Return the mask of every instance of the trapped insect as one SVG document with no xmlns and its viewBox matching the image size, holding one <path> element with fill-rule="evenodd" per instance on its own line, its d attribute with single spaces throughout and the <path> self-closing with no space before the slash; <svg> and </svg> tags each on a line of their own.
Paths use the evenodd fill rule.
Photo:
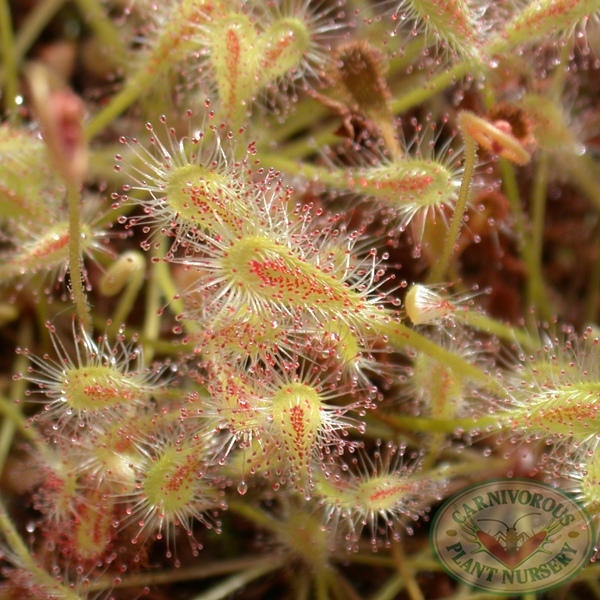
<svg viewBox="0 0 600 600">
<path fill-rule="evenodd" d="M 502 521 L 497 519 L 481 519 L 477 522 L 490 521 L 500 523 L 506 527 L 507 531 L 506 532 L 498 531 L 493 537 L 503 544 L 505 550 L 508 555 L 514 555 L 518 552 L 518 548 L 531 537 L 526 532 L 517 533 L 516 525 L 519 521 L 528 516 L 539 515 L 542 513 L 529 513 L 518 518 L 511 527 Z"/>
</svg>

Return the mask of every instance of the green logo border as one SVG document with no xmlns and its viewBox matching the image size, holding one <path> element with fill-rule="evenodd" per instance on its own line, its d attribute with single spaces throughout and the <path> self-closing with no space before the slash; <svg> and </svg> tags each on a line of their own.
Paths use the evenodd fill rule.
<svg viewBox="0 0 600 600">
<path fill-rule="evenodd" d="M 432 521 L 429 537 L 431 549 L 434 557 L 443 570 L 455 580 L 474 589 L 502 596 L 513 596 L 532 592 L 512 590 L 505 592 L 480 586 L 460 578 L 450 571 L 436 551 L 435 534 L 439 519 L 448 507 L 469 490 L 475 488 L 497 483 L 507 482 L 514 483 L 526 483 L 548 488 L 554 492 L 560 494 L 577 506 L 587 519 L 587 525 L 591 540 L 590 549 L 586 557 L 582 562 L 581 566 L 567 578 L 546 587 L 536 588 L 535 593 L 544 592 L 562 586 L 575 576 L 588 564 L 595 549 L 596 529 L 588 512 L 578 500 L 572 497 L 572 492 L 566 492 L 547 483 L 532 479 L 518 478 L 497 478 L 473 484 L 457 492 L 445 501 L 437 511 Z"/>
</svg>

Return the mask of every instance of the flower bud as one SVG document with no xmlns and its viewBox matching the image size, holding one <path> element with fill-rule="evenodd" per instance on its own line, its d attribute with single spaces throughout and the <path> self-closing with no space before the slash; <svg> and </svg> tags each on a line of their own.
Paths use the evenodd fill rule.
<svg viewBox="0 0 600 600">
<path fill-rule="evenodd" d="M 83 127 L 84 108 L 83 101 L 67 87 L 61 86 L 51 81 L 51 75 L 47 69 L 40 64 L 33 63 L 27 71 L 28 80 L 35 111 L 38 117 L 43 135 L 56 169 L 65 181 L 73 185 L 79 185 L 87 173 L 88 165 L 88 150 Z"/>
<path fill-rule="evenodd" d="M 465 134 L 473 138 L 479 146 L 520 166 L 526 165 L 531 159 L 531 155 L 523 142 L 515 137 L 511 123 L 503 119 L 496 120 L 492 123 L 467 111 L 462 111 L 459 115 L 458 120 L 461 128 Z"/>
<path fill-rule="evenodd" d="M 131 279 L 144 273 L 145 265 L 144 255 L 138 251 L 128 251 L 123 254 L 113 263 L 100 280 L 99 289 L 102 294 L 106 296 L 112 296 L 118 294 Z"/>
</svg>

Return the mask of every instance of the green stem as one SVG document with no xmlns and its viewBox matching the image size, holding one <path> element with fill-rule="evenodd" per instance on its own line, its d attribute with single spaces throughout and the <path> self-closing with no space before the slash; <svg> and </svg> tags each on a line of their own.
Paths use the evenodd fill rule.
<svg viewBox="0 0 600 600">
<path fill-rule="evenodd" d="M 154 265 L 158 284 L 164 297 L 169 303 L 170 309 L 174 316 L 181 315 L 185 310 L 184 302 L 178 297 L 180 293 L 172 278 L 168 263 L 161 260 Z"/>
<path fill-rule="evenodd" d="M 446 434 L 441 432 L 436 432 L 429 436 L 425 444 L 426 448 L 426 453 L 423 461 L 421 465 L 421 470 L 426 471 L 434 466 L 446 442 Z"/>
<path fill-rule="evenodd" d="M 535 311 L 534 315 L 529 314 L 529 326 L 534 329 L 538 326 L 534 323 L 535 318 L 550 319 L 553 312 L 547 295 L 542 273 L 542 260 L 543 242 L 547 187 L 550 165 L 550 157 L 548 151 L 542 149 L 539 154 L 532 195 L 532 211 L 531 220 L 532 226 L 530 246 L 531 251 L 530 260 L 528 266 L 527 291 L 526 295 L 528 308 L 533 307 Z"/>
<path fill-rule="evenodd" d="M 328 591 L 328 580 L 325 572 L 321 569 L 316 572 L 314 576 L 315 587 L 315 591 L 317 600 L 331 600 Z"/>
<path fill-rule="evenodd" d="M 595 323 L 598 313 L 598 304 L 600 297 L 600 220 L 594 228 L 593 259 L 588 280 L 588 288 L 587 286 L 584 308 L 584 323 Z"/>
<path fill-rule="evenodd" d="M 27 419 L 23 415 L 21 411 L 15 406 L 14 402 L 5 397 L 0 394 L 0 413 L 13 423 L 15 429 L 19 431 L 19 434 L 28 440 L 34 447 L 41 457 L 48 457 L 50 451 L 50 447 L 35 428 L 29 426 Z M 15 370 L 20 372 L 26 368 L 26 366 L 22 368 L 17 364 Z M 11 390 L 12 397 L 21 397 L 24 395 L 15 396 Z M 0 469 L 3 467 L 0 463 Z"/>
<path fill-rule="evenodd" d="M 107 331 L 111 334 L 115 334 L 126 321 L 134 305 L 136 299 L 145 279 L 145 273 L 142 269 L 141 271 L 135 271 L 127 283 L 124 291 L 120 299 L 112 318 L 112 322 Z"/>
<path fill-rule="evenodd" d="M 299 132 L 309 129 L 318 121 L 328 116 L 328 110 L 322 104 L 311 98 L 308 98 L 298 105 L 293 119 L 287 119 L 283 124 L 279 125 L 275 122 L 270 121 L 268 128 L 269 133 L 268 138 L 269 142 L 284 142 L 289 139 L 295 137 Z"/>
<path fill-rule="evenodd" d="M 340 128 L 337 121 L 336 123 L 329 123 L 319 128 L 317 133 L 308 139 L 302 138 L 288 142 L 280 147 L 281 155 L 293 158 L 303 158 L 316 153 L 318 149 L 339 142 L 341 138 L 334 132 Z"/>
<path fill-rule="evenodd" d="M 237 500 L 230 500 L 227 503 L 229 509 L 251 521 L 258 526 L 267 529 L 276 534 L 281 534 L 282 530 L 282 526 L 274 519 L 270 515 L 251 505 Z"/>
<path fill-rule="evenodd" d="M 159 313 L 161 298 L 161 291 L 157 267 L 159 263 L 152 263 L 149 273 L 146 298 L 146 305 L 143 331 L 143 335 L 146 341 L 144 343 L 144 353 L 145 359 L 148 363 L 152 362 L 156 346 L 155 342 L 158 340 L 160 328 L 160 317 Z M 164 254 L 162 250 L 165 242 L 164 239 L 159 249 L 153 248 L 153 258 L 161 258 Z"/>
<path fill-rule="evenodd" d="M 326 168 L 304 163 L 298 160 L 294 160 L 279 154 L 278 155 L 265 153 L 260 155 L 260 162 L 266 167 L 281 171 L 288 175 L 292 175 L 302 176 L 310 180 L 318 181 L 319 183 L 328 185 L 337 189 L 347 189 L 349 173 L 345 170 L 339 169 L 331 170 Z"/>
<path fill-rule="evenodd" d="M 16 407 L 12 401 L 5 397 L 0 395 L 0 412 L 5 418 L 5 422 L 8 421 L 12 422 L 14 429 L 18 429 L 22 435 L 31 441 L 35 442 L 39 441 L 37 435 L 33 429 L 27 426 L 27 420 L 23 415 L 21 411 Z M 2 464 L 2 460 L 0 460 L 0 469 Z"/>
<path fill-rule="evenodd" d="M 461 126 L 462 131 L 465 142 L 465 156 L 464 171 L 458 198 L 455 207 L 451 223 L 446 238 L 441 257 L 436 261 L 436 265 L 430 274 L 428 278 L 429 283 L 442 281 L 447 271 L 452 256 L 455 250 L 458 238 L 469 198 L 470 188 L 477 159 L 477 145 L 475 141 L 467 132 L 465 127 Z"/>
<path fill-rule="evenodd" d="M 154 81 L 158 77 L 159 73 L 142 67 L 133 74 L 126 82 L 124 86 L 111 100 L 108 105 L 93 117 L 86 127 L 86 136 L 89 140 L 94 137 L 104 129 L 109 124 L 134 103 Z"/>
<path fill-rule="evenodd" d="M 437 474 L 434 470 L 430 476 L 428 473 L 428 479 L 435 481 L 446 481 L 450 478 L 457 478 L 461 477 L 470 478 L 478 478 L 482 472 L 488 474 L 500 470 L 506 470 L 507 462 L 506 458 L 492 458 L 488 457 L 485 461 L 481 461 L 481 452 L 472 452 L 470 457 L 462 455 L 455 458 L 469 459 L 467 462 L 456 464 L 452 463 L 451 465 L 443 464 L 438 467 Z M 450 450 L 447 455 L 450 457 Z"/>
<path fill-rule="evenodd" d="M 221 600 L 241 590 L 251 582 L 270 572 L 277 570 L 283 564 L 283 556 L 265 564 L 247 569 L 223 581 L 204 593 L 193 597 L 192 600 Z"/>
<path fill-rule="evenodd" d="M 44 331 L 46 322 L 47 323 L 51 320 L 48 304 L 41 302 L 34 303 L 35 311 L 35 318 L 36 324 L 40 331 Z M 44 336 L 40 342 L 39 348 L 42 354 L 51 352 L 52 344 L 49 336 Z M 68 309 L 68 305 L 63 308 Z"/>
<path fill-rule="evenodd" d="M 15 54 L 15 42 L 13 34 L 13 26 L 10 8 L 8 0 L 0 0 L 0 49 L 2 57 L 2 63 L 4 67 L 4 109 L 12 121 L 16 120 L 18 116 L 17 109 L 18 105 L 16 100 L 19 88 L 17 62 Z"/>
<path fill-rule="evenodd" d="M 102 43 L 102 46 L 109 51 L 108 57 L 120 65 L 126 65 L 128 61 L 128 53 L 122 41 L 120 33 L 116 30 L 112 22 L 108 17 L 106 10 L 97 0 L 75 0 L 84 16 L 89 18 L 89 23 L 91 28 Z"/>
<path fill-rule="evenodd" d="M 81 243 L 80 189 L 78 185 L 71 183 L 67 183 L 67 188 L 69 223 L 69 269 L 73 296 L 75 303 L 78 316 L 84 329 L 89 332 L 91 329 L 91 322 L 90 311 L 83 285 Z"/>
<path fill-rule="evenodd" d="M 444 600 L 498 600 L 498 596 L 497 593 L 483 592 L 474 592 L 472 589 L 465 586 L 464 590 L 448 597 Z"/>
<path fill-rule="evenodd" d="M 182 344 L 177 344 L 170 340 L 151 339 L 144 334 L 140 335 L 138 330 L 133 327 L 126 326 L 122 331 L 125 336 L 129 338 L 137 337 L 139 342 L 143 344 L 145 352 L 152 350 L 149 354 L 144 357 L 152 356 L 156 353 L 172 356 L 179 356 L 191 353 L 197 348 L 197 345 L 192 343 Z M 106 326 L 106 322 L 100 316 L 93 316 L 92 320 L 95 327 L 99 330 L 103 330 Z"/>
<path fill-rule="evenodd" d="M 0 475 L 4 469 L 4 465 L 6 464 L 6 460 L 10 451 L 17 427 L 17 425 L 13 419 L 9 418 L 4 418 L 2 421 L 2 427 L 0 427 Z"/>
<path fill-rule="evenodd" d="M 389 578 L 385 582 L 370 598 L 372 600 L 394 600 L 406 586 L 404 577 L 396 572 Z M 421 552 L 420 556 L 406 560 L 407 567 L 409 568 L 411 573 L 417 573 L 421 571 L 430 571 L 434 572 L 443 571 L 438 562 L 431 558 L 427 558 Z M 386 566 L 392 569 L 396 564 L 395 558 L 381 557 L 386 563 L 380 563 L 381 566 Z M 367 564 L 378 564 L 369 562 L 367 555 L 363 555 L 362 560 L 355 560 L 354 555 L 347 558 L 352 562 L 357 562 Z"/>
<path fill-rule="evenodd" d="M 521 253 L 526 263 L 528 262 L 530 254 L 529 242 L 529 238 L 527 234 L 527 220 L 522 206 L 514 164 L 504 158 L 500 158 L 500 167 L 502 174 L 502 184 L 507 198 L 509 202 L 514 223 L 513 228 L 521 245 Z"/>
<path fill-rule="evenodd" d="M 18 428 L 23 435 L 33 440 L 37 437 L 34 432 L 26 427 L 27 423 L 20 410 L 6 398 L 0 396 L 0 410 L 4 415 L 0 432 L 0 474 L 2 474 L 12 443 L 14 435 Z M 20 325 L 17 343 L 19 347 L 26 348 L 31 344 L 32 332 L 32 323 L 27 319 Z M 12 383 L 10 389 L 10 398 L 20 401 L 25 397 L 26 380 L 22 378 L 15 378 Z M 14 370 L 15 374 L 26 371 L 29 361 L 26 353 L 20 353 L 15 361 Z"/>
<path fill-rule="evenodd" d="M 570 60 L 570 56 L 572 52 L 572 47 L 568 44 L 564 44 L 561 50 L 559 62 L 555 73 L 553 73 L 553 78 L 550 90 L 550 95 L 554 103 L 559 104 L 564 90 L 567 74 L 569 71 L 568 65 Z"/>
<path fill-rule="evenodd" d="M 538 347 L 535 342 L 529 334 L 529 333 L 519 328 L 504 324 L 484 314 L 479 313 L 475 311 L 469 311 L 463 312 L 459 310 L 454 313 L 454 316 L 457 321 L 463 322 L 474 329 L 494 335 L 501 339 L 510 342 L 517 342 L 523 349 L 534 350 Z"/>
<path fill-rule="evenodd" d="M 385 423 L 399 430 L 411 430 L 429 433 L 438 432 L 449 433 L 453 433 L 459 430 L 471 431 L 476 429 L 480 430 L 490 426 L 501 428 L 502 424 L 497 417 L 484 417 L 477 419 L 467 419 L 437 420 L 418 417 L 402 416 L 400 415 L 394 416 L 375 411 L 372 413 L 379 419 Z"/>
<path fill-rule="evenodd" d="M 362 565 L 393 569 L 395 565 L 393 558 L 386 556 L 375 554 L 360 553 L 343 555 L 343 560 L 353 564 L 362 564 Z M 444 570 L 436 560 L 424 554 L 409 559 L 409 566 L 416 572 L 424 570 L 435 572 L 444 572 Z"/>
<path fill-rule="evenodd" d="M 404 82 L 392 75 L 401 75 L 405 74 L 406 70 L 412 67 L 423 55 L 424 50 L 428 47 L 426 36 L 420 36 L 415 39 L 412 39 L 404 49 L 404 51 L 391 57 L 389 63 L 389 74 L 392 76 L 387 78 L 395 80 L 398 88 L 403 87 Z M 397 96 L 401 96 L 401 92 L 393 93 L 393 97 Z M 389 85 L 393 85 L 392 81 Z"/>
<path fill-rule="evenodd" d="M 413 570 L 408 565 L 401 541 L 392 542 L 392 554 L 398 571 L 404 581 L 409 596 L 411 600 L 426 600 L 415 578 Z"/>
<path fill-rule="evenodd" d="M 362 600 L 361 596 L 357 593 L 349 580 L 339 571 L 330 565 L 327 565 L 326 573 L 329 581 L 329 588 L 337 600 Z"/>
<path fill-rule="evenodd" d="M 341 555 L 341 559 L 353 564 L 357 564 L 381 568 L 394 569 L 395 563 L 391 557 L 378 554 L 368 554 L 360 551 L 356 554 L 352 553 Z"/>
<path fill-rule="evenodd" d="M 51 20 L 67 0 L 43 0 L 39 2 L 36 2 L 21 25 L 16 40 L 14 51 L 14 58 L 18 66 L 21 63 L 23 58 L 30 49 Z"/>
<path fill-rule="evenodd" d="M 600 565 L 590 563 L 581 570 L 575 577 L 572 581 L 586 581 L 590 579 L 598 579 L 600 576 Z"/>
<path fill-rule="evenodd" d="M 598 176 L 598 162 L 592 158 L 589 154 L 573 154 L 563 159 L 562 153 L 557 153 L 557 158 L 560 162 L 561 166 L 565 168 L 570 180 L 592 203 L 596 208 L 596 210 L 600 210 L 600 179 Z"/>
<path fill-rule="evenodd" d="M 395 573 L 385 581 L 377 591 L 371 596 L 371 600 L 393 600 L 397 598 L 399 594 L 405 587 L 405 583 L 403 577 L 397 573 Z"/>
<path fill-rule="evenodd" d="M 139 66 L 131 77 L 126 81 L 122 90 L 113 97 L 107 106 L 96 115 L 87 126 L 86 133 L 88 139 L 96 135 L 144 94 L 149 87 L 175 64 L 190 55 L 198 49 L 197 41 L 193 34 L 195 27 L 202 21 L 206 21 L 206 16 L 203 12 L 205 0 L 182 0 L 172 7 L 174 8 L 162 25 L 152 49 L 145 56 L 144 63 Z"/>
<path fill-rule="evenodd" d="M 596 600 L 600 600 L 600 584 L 597 580 L 591 579 L 590 579 L 586 581 L 587 588 L 588 587 L 589 588 L 593 595 Z"/>
<path fill-rule="evenodd" d="M 548 298 L 542 272 L 543 235 L 545 218 L 548 180 L 550 171 L 550 152 L 546 149 L 542 149 L 539 154 L 532 195 L 531 238 L 523 255 L 528 268 L 526 295 L 529 306 L 535 308 L 535 316 L 528 314 L 528 320 L 529 328 L 533 331 L 538 325 L 534 322 L 539 318 L 549 320 L 553 315 L 554 311 Z M 561 58 L 558 71 L 554 76 L 550 90 L 550 96 L 557 106 L 564 88 L 567 71 L 567 65 L 571 50 L 566 43 L 561 50 Z M 591 186 L 595 188 L 592 193 L 593 201 L 595 201 L 600 189 L 596 186 Z M 587 172 L 575 177 L 575 181 L 579 181 L 580 175 L 588 179 Z"/>
<path fill-rule="evenodd" d="M 280 554 L 269 554 L 260 556 L 250 556 L 242 558 L 229 560 L 221 560 L 192 567 L 139 573 L 122 578 L 119 584 L 119 589 L 128 587 L 149 586 L 203 579 L 215 577 L 265 565 L 274 563 L 280 558 Z M 112 589 L 114 585 L 114 577 L 104 577 L 91 584 L 88 588 L 90 592 Z"/>
<path fill-rule="evenodd" d="M 409 346 L 428 355 L 440 363 L 448 366 L 457 374 L 474 383 L 478 383 L 491 390 L 503 393 L 503 389 L 500 383 L 477 367 L 451 352 L 442 348 L 430 340 L 396 320 L 381 318 L 381 314 L 375 316 L 380 318 L 369 321 L 370 326 L 379 334 L 383 336 L 390 344 L 399 349 Z"/>
<path fill-rule="evenodd" d="M 309 596 L 311 588 L 308 578 L 295 578 L 292 582 L 294 586 L 295 590 L 294 600 L 309 600 L 310 596 Z"/>
<path fill-rule="evenodd" d="M 369 413 L 364 420 L 367 426 L 366 431 L 364 435 L 365 439 L 390 441 L 396 444 L 405 443 L 409 446 L 419 446 L 421 443 L 421 438 L 416 430 L 413 432 L 402 429 L 402 430 L 392 424 L 386 424 L 375 415 Z"/>
<path fill-rule="evenodd" d="M 94 227 L 97 229 L 102 229 L 108 226 L 112 227 L 112 225 L 117 221 L 119 217 L 128 215 L 134 208 L 134 204 L 122 204 L 110 210 L 96 221 L 94 221 Z M 94 178 L 93 167 L 91 168 L 89 174 L 92 181 Z M 93 165 L 94 161 L 93 155 L 90 161 L 92 165 Z M 102 178 L 103 182 L 107 177 L 103 176 Z"/>
<path fill-rule="evenodd" d="M 449 70 L 436 76 L 417 88 L 404 94 L 396 100 L 392 101 L 392 110 L 394 114 L 400 114 L 424 102 L 445 89 L 456 83 L 456 80 L 461 78 L 467 74 L 469 67 L 468 63 L 464 62 L 456 65 Z"/>
</svg>

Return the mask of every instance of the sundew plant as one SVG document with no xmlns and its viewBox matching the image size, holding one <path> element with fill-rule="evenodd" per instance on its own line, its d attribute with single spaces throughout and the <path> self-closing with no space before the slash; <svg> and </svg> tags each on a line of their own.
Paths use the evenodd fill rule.
<svg viewBox="0 0 600 600">
<path fill-rule="evenodd" d="M 543 482 L 573 492 L 595 521 L 600 515 L 600 0 L 57 0 L 0 0 L 0 360 L 0 597 L 8 599 L 211 599 L 370 600 L 496 597 L 456 583 L 434 559 L 427 535 L 443 500 L 474 483 L 513 476 Z M 578 576 L 543 597 L 600 597 L 596 552 Z"/>
</svg>

